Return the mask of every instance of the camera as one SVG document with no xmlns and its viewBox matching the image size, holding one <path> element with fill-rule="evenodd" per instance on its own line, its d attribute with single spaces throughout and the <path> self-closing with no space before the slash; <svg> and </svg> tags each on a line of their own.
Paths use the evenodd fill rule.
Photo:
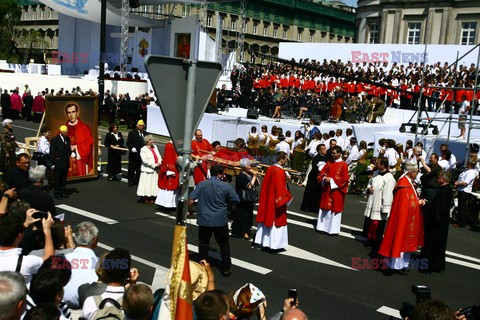
<svg viewBox="0 0 480 320">
<path fill-rule="evenodd" d="M 480 306 L 478 305 L 473 305 L 475 306 L 471 306 L 463 308 L 462 308 L 458 316 L 463 315 L 465 316 L 467 320 L 480 320 Z"/>
<path fill-rule="evenodd" d="M 35 219 L 41 219 L 46 218 L 44 219 L 48 218 L 48 212 L 40 211 L 33 213 L 32 217 Z"/>
<path fill-rule="evenodd" d="M 295 289 L 289 289 L 288 294 L 288 298 L 293 298 L 293 301 L 291 303 L 292 306 L 295 306 L 297 303 L 297 290 Z"/>
<path fill-rule="evenodd" d="M 412 285 L 411 291 L 415 294 L 416 298 L 416 302 L 417 304 L 426 300 L 429 300 L 431 297 L 431 291 L 427 286 L 421 285 Z"/>
</svg>

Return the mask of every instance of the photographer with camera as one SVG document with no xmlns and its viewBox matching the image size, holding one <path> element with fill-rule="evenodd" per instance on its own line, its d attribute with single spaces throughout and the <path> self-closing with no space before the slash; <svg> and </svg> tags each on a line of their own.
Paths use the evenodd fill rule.
<svg viewBox="0 0 480 320">
<path fill-rule="evenodd" d="M 34 209 L 29 209 L 23 212 L 24 206 L 13 207 L 8 213 L 0 218 L 0 271 L 13 271 L 21 273 L 25 278 L 27 285 L 31 280 L 33 275 L 36 274 L 43 261 L 47 259 L 54 254 L 54 248 L 52 239 L 51 228 L 54 222 L 50 213 L 42 218 L 35 216 L 38 211 Z M 22 255 L 22 249 L 19 245 L 23 238 L 25 233 L 25 229 L 36 223 L 39 223 L 36 228 L 41 228 L 45 236 L 45 252 L 43 257 L 32 256 L 28 255 L 26 256 Z"/>
</svg>

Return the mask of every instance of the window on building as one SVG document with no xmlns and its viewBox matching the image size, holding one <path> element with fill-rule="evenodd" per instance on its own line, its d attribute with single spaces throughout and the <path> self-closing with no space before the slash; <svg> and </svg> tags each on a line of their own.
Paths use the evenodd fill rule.
<svg viewBox="0 0 480 320">
<path fill-rule="evenodd" d="M 230 30 L 233 31 L 237 30 L 236 29 L 236 20 L 231 20 L 230 26 Z"/>
<path fill-rule="evenodd" d="M 463 45 L 472 45 L 476 44 L 474 42 L 475 40 L 477 23 L 475 22 L 463 22 L 462 25 L 461 36 L 461 40 L 460 44 Z"/>
<path fill-rule="evenodd" d="M 368 37 L 369 35 L 368 42 L 370 44 L 378 44 L 379 42 L 379 25 L 375 23 L 369 25 L 369 32 Z"/>
<path fill-rule="evenodd" d="M 309 42 L 312 43 L 314 42 L 315 33 L 313 32 L 311 32 L 309 36 Z"/>
<path fill-rule="evenodd" d="M 32 20 L 36 20 L 36 10 L 32 10 Z"/>
<path fill-rule="evenodd" d="M 51 8 L 47 8 L 48 12 L 48 18 L 51 19 L 53 18 L 53 10 Z"/>
<path fill-rule="evenodd" d="M 160 5 L 158 5 L 157 8 L 157 13 L 161 15 L 162 14 L 164 13 L 164 5 L 162 4 Z"/>
<path fill-rule="evenodd" d="M 300 30 L 298 30 L 297 37 L 297 41 L 302 41 L 302 31 Z"/>
<path fill-rule="evenodd" d="M 191 12 L 191 5 L 189 4 L 184 4 L 183 7 L 183 17 L 185 17 L 190 16 Z"/>
<path fill-rule="evenodd" d="M 45 12 L 44 8 L 40 8 L 40 19 L 43 20 L 45 19 Z"/>
<path fill-rule="evenodd" d="M 407 43 L 408 44 L 420 44 L 420 40 L 421 24 L 420 22 L 411 22 L 409 23 L 408 24 Z"/>
<path fill-rule="evenodd" d="M 207 27 L 211 27 L 212 25 L 212 15 L 207 15 L 207 21 L 206 23 Z"/>
<path fill-rule="evenodd" d="M 288 35 L 288 30 L 287 29 L 283 29 L 282 39 L 283 37 L 283 39 L 287 39 Z"/>
<path fill-rule="evenodd" d="M 273 32 L 273 38 L 277 38 L 278 36 L 278 27 L 274 27 Z"/>
<path fill-rule="evenodd" d="M 253 32 L 252 33 L 256 35 L 258 31 L 258 24 L 254 23 L 253 28 Z"/>
<path fill-rule="evenodd" d="M 245 19 L 242 24 L 242 32 L 245 33 L 247 29 L 247 20 Z"/>
<path fill-rule="evenodd" d="M 268 26 L 264 26 L 263 31 L 263 36 L 268 36 Z"/>
</svg>

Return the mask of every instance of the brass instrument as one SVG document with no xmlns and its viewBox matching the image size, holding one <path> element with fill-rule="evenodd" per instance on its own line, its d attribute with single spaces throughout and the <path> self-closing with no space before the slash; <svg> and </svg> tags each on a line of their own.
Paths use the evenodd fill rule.
<svg viewBox="0 0 480 320">
<path fill-rule="evenodd" d="M 371 103 L 372 106 L 368 115 L 367 116 L 367 122 L 371 123 L 373 120 L 374 113 L 376 108 L 379 104 L 375 104 L 377 103 L 373 101 Z"/>
</svg>

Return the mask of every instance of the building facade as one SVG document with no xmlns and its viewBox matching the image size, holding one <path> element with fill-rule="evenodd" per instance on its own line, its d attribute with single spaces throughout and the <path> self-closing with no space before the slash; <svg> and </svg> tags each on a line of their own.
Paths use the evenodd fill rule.
<svg viewBox="0 0 480 320">
<path fill-rule="evenodd" d="M 58 13 L 40 2 L 28 0 L 16 0 L 17 4 L 21 6 L 21 11 L 20 22 L 17 27 L 18 32 L 17 43 L 17 47 L 24 52 L 28 50 L 34 50 L 33 55 L 37 58 L 34 60 L 42 60 L 44 56 L 50 56 L 50 52 L 58 49 Z M 43 63 L 44 61 L 35 61 Z"/>
<path fill-rule="evenodd" d="M 480 43 L 480 5 L 478 0 L 452 0 L 448 1 L 440 0 L 359 0 L 356 19 L 357 33 L 357 43 L 405 44 L 448 44 L 473 45 Z"/>
</svg>

